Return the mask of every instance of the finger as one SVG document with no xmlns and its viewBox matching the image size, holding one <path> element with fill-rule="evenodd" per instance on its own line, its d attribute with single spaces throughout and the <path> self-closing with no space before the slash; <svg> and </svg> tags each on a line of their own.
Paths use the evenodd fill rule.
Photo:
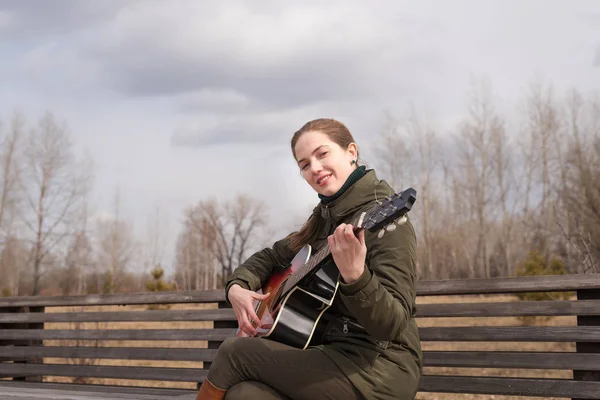
<svg viewBox="0 0 600 400">
<path fill-rule="evenodd" d="M 250 336 L 254 336 L 256 335 L 256 331 L 255 329 L 250 322 L 247 317 L 246 314 L 242 313 L 241 318 L 240 329 Z"/>
<path fill-rule="evenodd" d="M 252 321 L 256 322 L 257 326 L 259 324 L 261 320 L 256 313 L 254 309 L 250 307 L 246 310 L 246 314 L 251 320 Z"/>
<path fill-rule="evenodd" d="M 266 300 L 270 295 L 270 293 L 262 294 L 258 294 L 260 293 L 253 292 L 252 296 L 254 299 L 261 300 Z"/>
<path fill-rule="evenodd" d="M 353 231 L 353 229 L 351 225 L 347 225 L 345 229 L 344 230 L 344 235 L 345 235 L 347 239 L 354 239 L 355 235 Z"/>
<path fill-rule="evenodd" d="M 331 250 L 332 251 L 336 250 L 338 246 L 338 240 L 336 237 L 336 232 L 335 232 L 327 238 L 327 240 L 329 243 L 329 247 Z"/>
<path fill-rule="evenodd" d="M 358 239 L 362 247 L 363 246 L 365 245 L 365 231 L 363 230 L 361 230 L 358 235 Z"/>
</svg>

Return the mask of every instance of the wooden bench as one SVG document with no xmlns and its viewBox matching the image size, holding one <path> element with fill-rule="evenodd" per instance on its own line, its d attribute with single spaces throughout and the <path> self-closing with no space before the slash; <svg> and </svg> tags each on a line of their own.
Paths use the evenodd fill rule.
<svg viewBox="0 0 600 400">
<path fill-rule="evenodd" d="M 0 393 L 43 388 L 47 390 L 97 391 L 105 393 L 164 397 L 185 395 L 192 399 L 198 383 L 203 380 L 220 344 L 235 333 L 236 324 L 233 311 L 225 304 L 222 290 L 75 296 L 0 298 L 0 380 Z M 600 274 L 437 281 L 421 281 L 418 286 L 418 323 L 423 344 L 425 369 L 417 398 L 428 398 L 428 393 L 459 393 L 587 399 L 600 399 Z M 570 300 L 516 301 L 515 292 L 573 292 Z M 91 378 L 105 381 L 84 384 L 49 382 L 54 379 L 70 380 Z M 535 316 L 552 318 L 528 325 L 519 320 Z M 147 310 L 149 306 L 169 305 L 170 309 Z"/>
</svg>

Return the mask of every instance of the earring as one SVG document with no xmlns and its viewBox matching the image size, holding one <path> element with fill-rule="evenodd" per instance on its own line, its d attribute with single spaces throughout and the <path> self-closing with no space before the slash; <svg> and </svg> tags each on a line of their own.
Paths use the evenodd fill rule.
<svg viewBox="0 0 600 400">
<path fill-rule="evenodd" d="M 351 160 L 351 165 L 354 165 L 356 162 L 356 160 Z"/>
</svg>

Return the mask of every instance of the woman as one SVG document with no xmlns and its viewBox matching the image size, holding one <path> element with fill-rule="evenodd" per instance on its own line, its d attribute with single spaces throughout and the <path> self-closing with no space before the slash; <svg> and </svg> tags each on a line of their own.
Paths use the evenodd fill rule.
<svg viewBox="0 0 600 400">
<path fill-rule="evenodd" d="M 362 231 L 356 236 L 348 223 L 352 217 L 374 205 L 376 201 L 392 194 L 394 190 L 384 181 L 378 179 L 374 171 L 357 165 L 358 149 L 350 132 L 342 123 L 331 119 L 319 119 L 306 123 L 291 139 L 292 152 L 304 179 L 318 194 L 320 201 L 302 229 L 274 243 L 273 247 L 255 253 L 236 269 L 226 284 L 226 299 L 234 310 L 241 330 L 251 336 L 257 335 L 251 320 L 260 321 L 254 310 L 253 299 L 265 300 L 269 295 L 256 293 L 264 284 L 274 269 L 288 265 L 298 250 L 307 243 L 316 249 L 329 244 L 334 262 L 340 273 L 340 284 L 332 305 L 321 318 L 327 322 L 326 331 L 318 344 L 302 350 L 260 337 L 236 337 L 224 341 L 198 394 L 198 400 L 219 399 L 401 399 L 414 399 L 422 370 L 422 353 L 415 319 L 415 286 L 416 236 L 410 220 L 380 238 L 374 233 Z"/>
</svg>

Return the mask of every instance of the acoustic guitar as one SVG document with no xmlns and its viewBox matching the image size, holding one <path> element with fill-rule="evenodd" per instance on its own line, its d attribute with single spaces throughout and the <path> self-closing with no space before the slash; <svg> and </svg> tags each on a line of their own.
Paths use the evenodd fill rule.
<svg viewBox="0 0 600 400">
<path fill-rule="evenodd" d="M 256 313 L 260 320 L 260 324 L 252 321 L 257 333 L 254 337 L 265 337 L 303 350 L 310 345 L 313 337 L 319 337 L 320 320 L 322 315 L 331 305 L 338 289 L 340 277 L 339 271 L 333 261 L 328 243 L 313 255 L 311 245 L 305 245 L 293 258 L 288 268 L 273 273 L 265 284 L 257 293 L 272 293 L 266 300 L 255 300 L 254 304 Z M 363 229 L 373 232 L 377 231 L 380 239 L 386 231 L 391 231 L 407 220 L 407 215 L 416 200 L 416 191 L 411 187 L 400 193 L 396 193 L 382 201 L 378 201 L 369 211 L 363 212 L 350 222 L 356 235 Z M 244 337 L 249 335 L 238 328 L 236 337 Z"/>
</svg>

